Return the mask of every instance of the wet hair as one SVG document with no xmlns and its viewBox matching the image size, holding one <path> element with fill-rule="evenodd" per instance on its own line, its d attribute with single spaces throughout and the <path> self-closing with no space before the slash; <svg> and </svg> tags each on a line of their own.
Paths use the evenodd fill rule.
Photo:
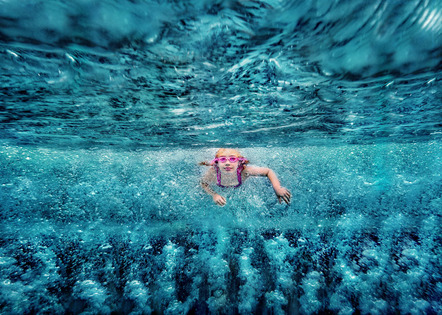
<svg viewBox="0 0 442 315">
<path fill-rule="evenodd" d="M 215 155 L 215 159 L 219 157 L 224 155 L 224 152 L 228 150 L 230 151 L 234 151 L 234 155 L 239 158 L 243 158 L 244 160 L 241 164 L 245 166 L 249 163 L 248 159 L 241 155 L 239 151 L 235 149 L 223 148 L 219 148 Z M 208 162 L 209 161 L 204 161 L 199 163 L 198 164 L 198 165 L 207 166 L 213 166 L 215 162 L 214 161 Z"/>
</svg>

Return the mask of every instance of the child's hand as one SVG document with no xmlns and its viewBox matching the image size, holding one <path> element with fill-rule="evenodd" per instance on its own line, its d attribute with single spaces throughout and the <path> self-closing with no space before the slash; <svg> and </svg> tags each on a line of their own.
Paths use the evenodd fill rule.
<svg viewBox="0 0 442 315">
<path fill-rule="evenodd" d="M 279 187 L 281 188 L 275 189 L 275 192 L 277 196 L 279 203 L 282 203 L 281 199 L 288 204 L 290 203 L 291 195 L 290 191 L 287 189 L 283 187 Z"/>
<path fill-rule="evenodd" d="M 216 195 L 213 195 L 213 200 L 217 205 L 221 206 L 225 206 L 226 202 L 226 199 L 222 196 L 218 194 L 214 194 Z"/>
</svg>

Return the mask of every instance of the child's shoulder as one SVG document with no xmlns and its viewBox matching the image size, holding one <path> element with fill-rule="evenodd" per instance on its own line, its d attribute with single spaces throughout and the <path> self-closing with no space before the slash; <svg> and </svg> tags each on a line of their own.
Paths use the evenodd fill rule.
<svg viewBox="0 0 442 315">
<path fill-rule="evenodd" d="M 256 167 L 248 165 L 247 165 L 245 166 L 244 167 L 243 172 L 246 176 L 250 176 L 253 175 L 254 172 Z"/>
<path fill-rule="evenodd" d="M 268 170 L 268 168 L 263 167 L 251 166 L 247 165 L 244 169 L 244 174 L 245 172 L 246 176 L 258 176 L 267 174 Z"/>
<path fill-rule="evenodd" d="M 214 167 L 212 166 L 206 171 L 205 176 L 206 177 L 216 177 L 216 171 Z"/>
<path fill-rule="evenodd" d="M 205 174 L 202 176 L 201 181 L 203 183 L 210 184 L 216 181 L 216 172 L 212 166 L 211 168 L 207 170 Z"/>
</svg>

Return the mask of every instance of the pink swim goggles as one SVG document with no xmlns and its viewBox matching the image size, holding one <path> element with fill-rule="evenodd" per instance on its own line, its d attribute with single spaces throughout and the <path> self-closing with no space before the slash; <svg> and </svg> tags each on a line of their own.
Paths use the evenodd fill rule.
<svg viewBox="0 0 442 315">
<path fill-rule="evenodd" d="M 228 160 L 230 163 L 234 163 L 238 161 L 243 162 L 247 159 L 240 157 L 241 158 L 235 157 L 220 157 L 218 158 L 214 158 L 216 159 L 212 160 L 212 164 L 220 162 L 221 163 L 226 163 Z"/>
</svg>

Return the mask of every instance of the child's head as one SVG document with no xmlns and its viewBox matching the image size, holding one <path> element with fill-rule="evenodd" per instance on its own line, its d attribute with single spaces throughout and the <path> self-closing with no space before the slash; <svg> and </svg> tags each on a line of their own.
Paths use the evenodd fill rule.
<svg viewBox="0 0 442 315">
<path fill-rule="evenodd" d="M 242 164 L 245 160 L 237 150 L 234 149 L 220 148 L 215 155 L 215 159 L 212 162 L 215 166 L 222 173 L 230 174 L 228 173 L 236 174 L 240 166 L 242 170 Z"/>
<path fill-rule="evenodd" d="M 225 148 L 222 148 L 217 151 L 215 155 L 215 159 L 210 163 L 218 168 L 222 173 L 235 173 L 238 171 L 240 172 L 248 162 L 248 160 L 242 156 L 238 150 Z"/>
<path fill-rule="evenodd" d="M 235 170 L 240 166 L 242 167 L 249 163 L 249 162 L 245 157 L 241 155 L 239 151 L 235 149 L 225 148 L 221 148 L 216 152 L 215 157 L 215 159 L 210 162 L 211 163 L 205 162 L 200 163 L 200 165 L 214 166 L 218 166 L 218 167 L 227 165 L 227 169 L 229 166 L 233 166 L 234 170 Z"/>
</svg>

